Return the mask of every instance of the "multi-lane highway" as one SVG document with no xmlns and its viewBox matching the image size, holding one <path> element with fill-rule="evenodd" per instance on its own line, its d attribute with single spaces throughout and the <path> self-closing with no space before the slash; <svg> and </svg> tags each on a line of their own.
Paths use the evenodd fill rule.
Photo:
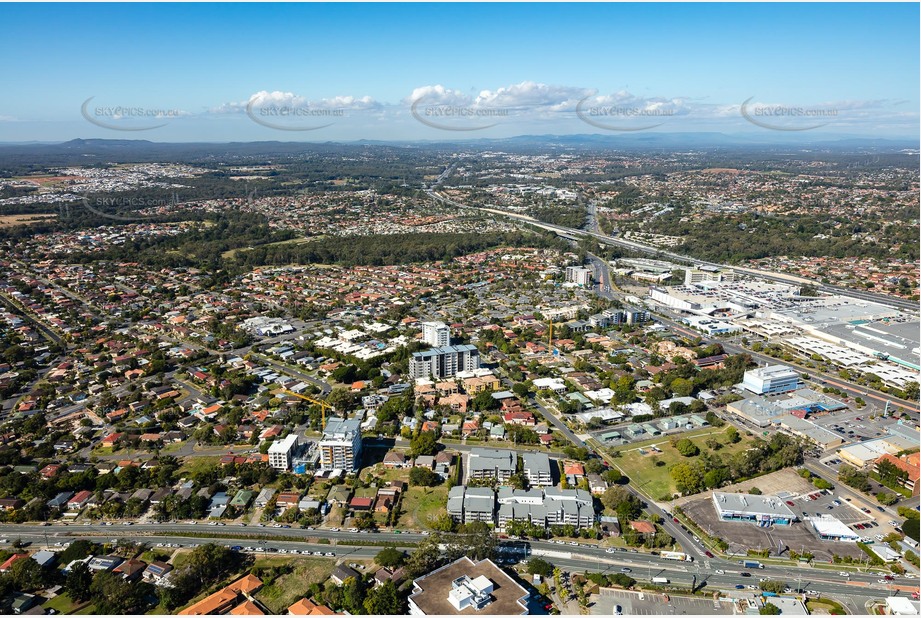
<svg viewBox="0 0 921 618">
<path fill-rule="evenodd" d="M 671 561 L 651 554 L 612 550 L 586 544 L 576 545 L 547 541 L 527 541 L 531 556 L 543 556 L 557 566 L 571 571 L 618 572 L 629 568 L 629 575 L 640 582 L 666 576 L 672 584 L 684 586 L 705 584 L 711 588 L 733 588 L 738 585 L 757 585 L 760 578 L 784 581 L 791 587 L 817 591 L 835 598 L 850 597 L 856 601 L 885 596 L 897 589 L 908 592 L 918 589 L 918 580 L 914 578 L 898 578 L 886 586 L 879 585 L 880 574 L 851 572 L 845 577 L 839 571 L 791 566 L 771 566 L 745 571 L 737 562 L 720 559 L 699 559 L 692 562 Z M 0 536 L 8 542 L 20 539 L 51 547 L 81 538 L 103 543 L 119 539 L 145 542 L 154 547 L 157 543 L 186 547 L 211 542 L 257 549 L 267 549 L 328 554 L 338 560 L 352 558 L 373 558 L 385 543 L 409 551 L 427 536 L 420 533 L 398 533 L 386 531 L 370 533 L 316 529 L 195 525 L 187 523 L 165 523 L 128 526 L 117 524 L 106 526 L 96 524 L 88 526 L 55 524 L 47 526 L 0 524 Z M 511 551 L 523 544 L 517 541 L 503 541 L 501 556 L 525 557 Z M 361 545 L 372 542 L 376 545 Z"/>
<path fill-rule="evenodd" d="M 505 211 L 500 209 L 467 205 L 443 196 L 435 191 L 428 188 L 427 194 L 437 201 L 461 208 L 471 208 L 516 219 L 546 230 L 577 237 L 589 236 L 604 244 L 626 248 L 634 251 L 685 264 L 726 268 L 774 281 L 786 283 L 811 284 L 819 291 L 862 299 L 901 309 L 917 312 L 919 307 L 917 302 L 874 293 L 831 285 L 797 276 L 763 271 L 711 262 L 664 250 L 614 236 L 610 236 L 599 232 L 556 225 L 542 222 L 527 215 Z"/>
</svg>

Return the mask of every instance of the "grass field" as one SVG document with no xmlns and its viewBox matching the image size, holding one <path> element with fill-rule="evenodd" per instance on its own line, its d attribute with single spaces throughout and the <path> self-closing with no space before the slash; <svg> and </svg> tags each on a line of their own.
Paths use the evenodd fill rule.
<svg viewBox="0 0 921 618">
<path fill-rule="evenodd" d="M 611 450 L 622 454 L 614 463 L 630 480 L 632 485 L 640 489 L 655 499 L 676 493 L 675 486 L 669 471 L 674 465 L 684 462 L 691 463 L 698 457 L 684 457 L 670 444 L 670 437 L 660 437 L 654 439 L 622 446 Z M 705 443 L 709 438 L 713 438 L 724 446 L 717 453 L 725 458 L 746 450 L 753 439 L 741 434 L 742 439 L 736 444 L 730 444 L 725 435 L 726 428 L 715 428 L 709 427 L 681 434 L 677 437 L 690 439 L 703 453 L 710 450 Z M 654 445 L 663 452 L 657 453 L 649 449 Z M 646 454 L 640 454 L 640 449 L 646 450 Z M 656 465 L 657 461 L 665 465 Z"/>
<path fill-rule="evenodd" d="M 269 567 L 284 564 L 290 564 L 295 567 L 292 572 L 279 577 L 270 584 L 263 587 L 255 596 L 260 601 L 266 605 L 274 614 L 285 614 L 287 607 L 303 597 L 310 584 L 322 582 L 327 580 L 335 566 L 335 560 L 316 558 L 308 558 L 292 560 L 283 558 L 276 562 L 274 558 L 261 558 L 256 561 L 255 567 Z"/>
<path fill-rule="evenodd" d="M 447 502 L 448 488 L 444 486 L 431 487 L 433 488 L 419 487 L 410 487 L 402 498 L 402 514 L 398 522 L 398 527 L 415 528 L 427 528 L 431 517 L 437 515 L 446 509 Z"/>
<path fill-rule="evenodd" d="M 58 216 L 54 214 L 19 214 L 17 215 L 0 215 L 0 229 L 17 226 L 18 225 L 27 225 L 42 221 L 52 220 Z"/>
<path fill-rule="evenodd" d="M 218 463 L 221 458 L 218 456 L 197 456 L 193 457 L 187 457 L 180 468 L 179 473 L 183 475 L 195 474 L 203 471 Z"/>
<path fill-rule="evenodd" d="M 68 594 L 64 593 L 58 595 L 52 599 L 44 603 L 42 607 L 46 610 L 53 609 L 62 614 L 70 614 L 86 608 L 91 609 L 92 602 L 88 601 L 81 603 L 76 603 L 70 598 Z"/>
</svg>

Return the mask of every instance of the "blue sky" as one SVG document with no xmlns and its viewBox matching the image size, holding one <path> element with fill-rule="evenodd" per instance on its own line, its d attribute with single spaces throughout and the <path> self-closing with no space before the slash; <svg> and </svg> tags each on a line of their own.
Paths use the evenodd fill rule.
<svg viewBox="0 0 921 618">
<path fill-rule="evenodd" d="M 0 141 L 62 140 L 80 137 L 136 138 L 163 141 L 418 139 L 497 137 L 522 134 L 633 133 L 640 131 L 714 131 L 757 134 L 771 131 L 917 138 L 919 127 L 919 8 L 917 4 L 841 4 L 184 4 L 1 4 L 0 19 L 6 26 L 0 47 L 7 69 L 0 78 Z"/>
</svg>

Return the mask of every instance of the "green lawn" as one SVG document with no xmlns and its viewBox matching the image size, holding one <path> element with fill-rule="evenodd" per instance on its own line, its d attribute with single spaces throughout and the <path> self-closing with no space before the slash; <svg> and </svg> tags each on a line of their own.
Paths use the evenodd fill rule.
<svg viewBox="0 0 921 618">
<path fill-rule="evenodd" d="M 429 528 L 428 523 L 431 518 L 446 510 L 448 490 L 444 485 L 434 487 L 410 487 L 403 496 L 401 508 L 402 513 L 397 526 L 411 529 L 418 528 Z"/>
<path fill-rule="evenodd" d="M 286 614 L 286 608 L 304 596 L 310 584 L 327 580 L 335 566 L 335 560 L 318 558 L 308 558 L 292 560 L 289 558 L 279 563 L 265 559 L 257 559 L 255 566 L 260 567 L 277 566 L 277 564 L 291 564 L 295 567 L 292 572 L 281 576 L 270 584 L 263 587 L 255 596 L 260 601 L 275 614 Z"/>
<path fill-rule="evenodd" d="M 190 475 L 202 472 L 203 471 L 218 463 L 221 457 L 217 456 L 193 456 L 185 458 L 179 472 L 182 475 Z"/>
<path fill-rule="evenodd" d="M 683 457 L 670 443 L 670 435 L 660 437 L 611 449 L 612 452 L 620 452 L 621 456 L 615 460 L 615 464 L 630 480 L 632 485 L 640 489 L 655 499 L 676 493 L 675 486 L 669 471 L 675 465 L 682 462 L 692 463 L 698 457 Z M 705 443 L 710 437 L 715 439 L 724 446 L 716 452 L 725 459 L 747 449 L 752 439 L 740 433 L 742 439 L 736 444 L 730 444 L 725 436 L 726 427 L 716 428 L 708 427 L 678 435 L 678 439 L 685 438 L 689 439 L 703 452 L 709 450 Z M 663 452 L 657 453 L 649 449 L 654 445 Z M 640 454 L 640 449 L 644 450 L 645 454 Z M 656 465 L 657 461 L 665 465 Z"/>
<path fill-rule="evenodd" d="M 68 614 L 75 613 L 75 610 L 86 608 L 92 609 L 90 601 L 80 603 L 76 603 L 70 598 L 68 594 L 63 593 L 44 603 L 42 607 L 46 609 L 54 609 L 61 614 Z M 90 613 L 88 612 L 77 612 L 80 613 Z"/>
</svg>

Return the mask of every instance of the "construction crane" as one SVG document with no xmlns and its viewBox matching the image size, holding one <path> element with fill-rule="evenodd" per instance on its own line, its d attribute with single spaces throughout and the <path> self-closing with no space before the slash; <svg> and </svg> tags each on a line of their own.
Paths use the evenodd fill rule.
<svg viewBox="0 0 921 618">
<path fill-rule="evenodd" d="M 554 323 L 552 319 L 549 322 L 549 338 L 548 345 L 550 353 L 553 354 L 553 331 Z"/>
<path fill-rule="evenodd" d="M 316 398 L 291 391 L 287 389 L 282 389 L 283 393 L 305 400 L 321 408 L 321 430 L 326 428 L 325 413 L 328 408 L 330 411 L 334 410 L 334 406 L 325 401 Z"/>
</svg>

